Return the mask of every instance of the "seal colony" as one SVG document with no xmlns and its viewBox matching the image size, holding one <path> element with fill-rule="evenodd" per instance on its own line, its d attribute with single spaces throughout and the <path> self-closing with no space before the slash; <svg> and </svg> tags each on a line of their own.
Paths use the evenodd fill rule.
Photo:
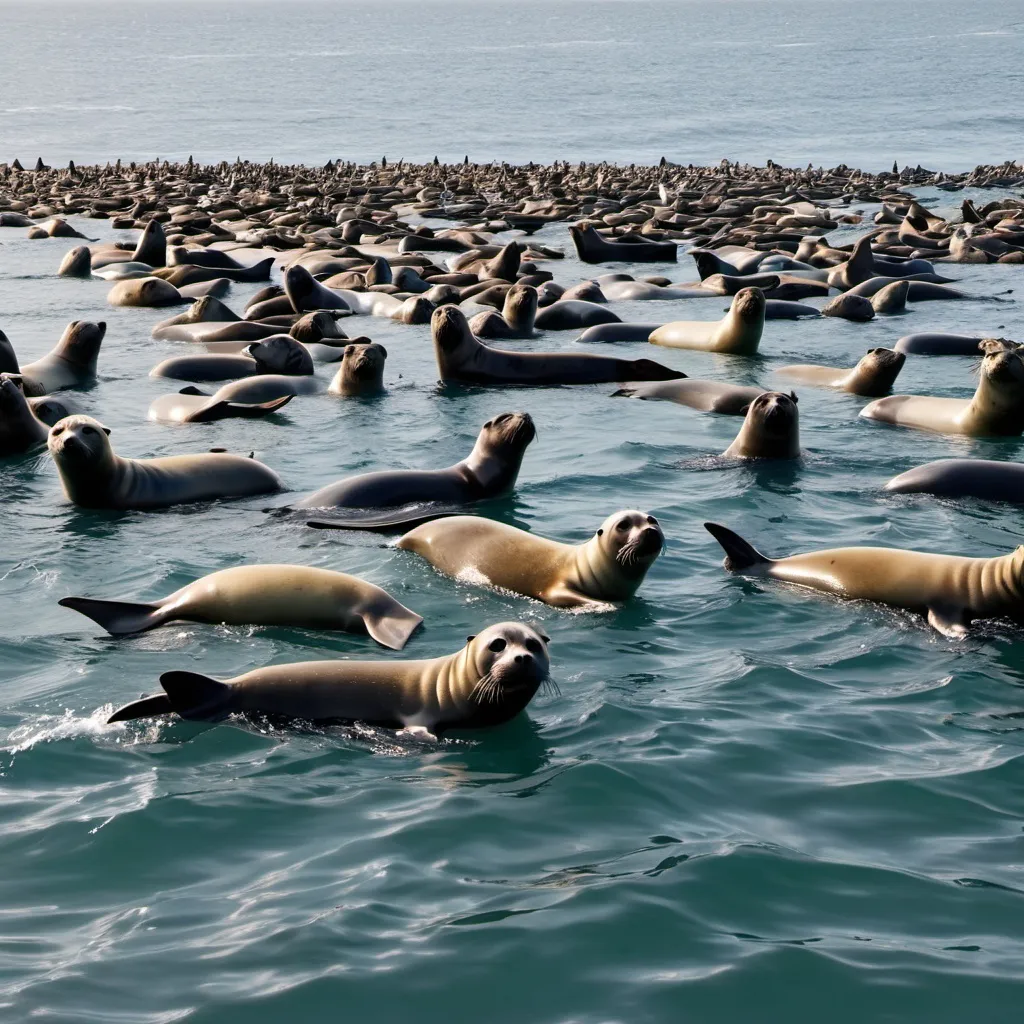
<svg viewBox="0 0 1024 1024">
<path fill-rule="evenodd" d="M 224 418 L 268 417 L 294 400 L 385 408 L 392 368 L 400 378 L 406 351 L 374 342 L 374 322 L 390 321 L 435 352 L 439 383 L 456 399 L 464 385 L 517 391 L 517 406 L 538 387 L 589 386 L 595 403 L 620 395 L 744 418 L 721 463 L 737 473 L 752 460 L 786 460 L 800 472 L 798 395 L 775 389 L 771 375 L 838 391 L 868 419 L 940 433 L 1014 439 L 1024 428 L 1024 352 L 1008 339 L 918 330 L 871 348 L 853 367 L 820 362 L 763 368 L 778 341 L 765 322 L 784 319 L 791 337 L 815 338 L 817 317 L 841 317 L 844 330 L 877 334 L 889 318 L 914 317 L 918 304 L 964 299 L 955 264 L 1024 264 L 1024 200 L 1006 193 L 981 206 L 967 198 L 946 218 L 919 203 L 913 189 L 1009 188 L 1024 185 L 1024 166 L 1010 162 L 948 177 L 919 167 L 874 174 L 848 168 L 661 165 L 373 163 L 330 162 L 318 168 L 237 161 L 204 166 L 189 161 L 49 168 L 0 163 L 0 227 L 68 244 L 52 270 L 69 287 L 102 289 L 111 319 L 185 305 L 152 325 L 156 379 L 220 384 L 215 392 L 188 386 L 151 402 L 149 419 L 190 438 Z M 469 455 L 447 468 L 385 468 L 328 483 L 285 507 L 288 526 L 406 530 L 396 547 L 417 554 L 447 578 L 442 586 L 486 585 L 560 609 L 598 611 L 634 598 L 667 543 L 656 516 L 637 510 L 617 511 L 595 531 L 585 512 L 560 535 L 591 538 L 579 544 L 545 538 L 494 519 L 480 502 L 509 495 L 537 430 L 529 412 L 505 412 L 485 422 Z M 251 713 L 432 731 L 499 725 L 520 713 L 549 678 L 548 639 L 526 622 L 483 625 L 455 654 L 418 661 L 315 661 L 253 669 L 223 682 L 192 671 L 164 671 L 159 692 L 111 714 L 111 723 L 165 715 L 209 721 Z M 91 509 L 142 510 L 276 493 L 287 486 L 270 465 L 195 442 L 195 454 L 133 459 L 115 452 L 98 401 L 86 416 L 68 393 L 95 387 L 111 354 L 106 322 L 74 320 L 51 351 L 21 364 L 17 343 L 0 330 L 0 457 L 23 458 L 47 446 L 67 501 Z M 154 601 L 118 601 L 69 596 L 60 602 L 120 637 L 178 621 L 356 632 L 400 651 L 428 621 L 364 579 L 297 564 L 226 567 Z M 706 525 L 725 550 L 727 569 L 919 613 L 947 637 L 961 638 L 975 619 L 1000 617 L 1024 623 L 1024 549 L 991 560 L 879 548 L 842 548 L 771 560 L 724 526 Z M 1010 461 L 953 458 L 918 466 L 886 483 L 884 491 L 1024 503 L 1024 470 Z M 890 394 L 908 358 L 973 355 L 979 376 L 973 399 Z M 95 242 L 88 219 L 139 232 L 128 242 Z M 713 355 L 715 381 L 686 374 L 695 351 Z M 573 252 L 583 265 L 616 265 L 575 281 L 561 269 Z M 642 322 L 623 321 L 615 304 L 642 301 L 654 312 Z M 685 319 L 674 304 L 704 300 L 707 315 Z M 260 288 L 244 306 L 229 297 L 240 283 Z M 654 346 L 667 362 L 637 356 L 637 344 Z M 633 344 L 626 359 L 607 350 Z M 678 414 L 649 406 L 644 416 Z M 282 414 L 270 430 L 290 429 Z"/>
</svg>

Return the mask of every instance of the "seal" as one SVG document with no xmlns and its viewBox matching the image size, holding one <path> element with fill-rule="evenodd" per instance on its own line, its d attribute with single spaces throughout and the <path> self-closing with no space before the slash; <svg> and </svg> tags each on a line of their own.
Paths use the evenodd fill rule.
<svg viewBox="0 0 1024 1024">
<path fill-rule="evenodd" d="M 763 292 L 755 288 L 743 288 L 733 298 L 730 310 L 722 320 L 714 322 L 680 321 L 666 324 L 651 333 L 649 340 L 652 344 L 671 347 L 751 356 L 757 354 L 765 319 L 765 298 Z"/>
<path fill-rule="evenodd" d="M 204 353 L 175 357 L 162 361 L 150 371 L 149 376 L 189 381 L 221 381 L 262 374 L 276 374 L 302 376 L 314 374 L 313 359 L 306 347 L 289 336 L 279 334 L 244 346 L 241 353 L 209 354 Z"/>
<path fill-rule="evenodd" d="M 595 325 L 619 322 L 621 318 L 601 304 L 580 299 L 562 298 L 541 309 L 536 316 L 536 326 L 538 330 L 561 330 L 584 329 Z"/>
<path fill-rule="evenodd" d="M 244 383 L 240 381 L 226 385 L 211 396 L 194 387 L 186 388 L 176 394 L 160 396 L 151 403 L 148 412 L 148 419 L 155 422 L 176 423 L 204 423 L 229 418 L 255 418 L 268 415 L 279 410 L 291 400 L 293 394 L 276 395 L 263 401 L 246 399 L 263 397 L 239 394 L 236 385 Z"/>
<path fill-rule="evenodd" d="M 168 671 L 159 678 L 165 694 L 148 697 L 120 708 L 108 719 L 110 723 L 175 713 L 184 719 L 216 721 L 232 713 L 258 713 L 317 721 L 355 721 L 388 728 L 420 728 L 437 735 L 451 729 L 478 728 L 502 724 L 520 714 L 549 676 L 548 639 L 523 623 L 494 624 L 471 638 L 457 653 L 431 660 L 372 662 L 340 660 L 273 665 L 222 682 L 190 671 Z"/>
<path fill-rule="evenodd" d="M 116 455 L 110 445 L 107 428 L 89 416 L 73 415 L 58 422 L 49 432 L 48 447 L 56 465 L 66 497 L 81 507 L 147 510 L 188 502 L 271 493 L 282 489 L 281 479 L 271 469 L 254 459 L 223 453 L 209 453 L 142 460 L 126 459 Z"/>
<path fill-rule="evenodd" d="M 678 381 L 628 385 L 613 393 L 613 397 L 628 397 L 643 400 L 670 401 L 702 411 L 730 415 L 746 415 L 749 405 L 765 392 L 764 388 L 735 385 L 724 382 L 693 378 Z"/>
<path fill-rule="evenodd" d="M 866 322 L 874 319 L 875 309 L 870 299 L 851 292 L 846 292 L 827 303 L 821 310 L 822 316 L 840 318 L 855 322 Z"/>
<path fill-rule="evenodd" d="M 284 287 L 287 298 L 294 312 L 300 314 L 325 309 L 347 310 L 351 308 L 349 304 L 339 293 L 325 287 L 315 280 L 306 268 L 294 263 L 286 269 L 284 275 Z"/>
<path fill-rule="evenodd" d="M 61 419 L 81 412 L 80 406 L 65 395 L 57 396 L 47 395 L 45 396 L 29 398 L 29 404 L 36 417 L 48 428 L 53 426 Z"/>
<path fill-rule="evenodd" d="M 435 356 L 442 381 L 463 381 L 481 384 L 497 384 L 542 385 L 603 383 L 629 381 L 682 379 L 684 374 L 647 359 L 627 360 L 591 354 L 547 353 L 541 352 L 519 353 L 486 346 L 474 337 L 463 312 L 457 306 L 443 306 L 433 313 L 431 325 Z"/>
<path fill-rule="evenodd" d="M 157 601 L 146 603 L 68 597 L 57 602 L 92 619 L 114 636 L 144 632 L 176 620 L 215 624 L 273 626 L 331 630 L 368 634 L 384 647 L 401 650 L 423 619 L 380 588 L 351 575 L 319 568 L 284 564 L 263 564 L 234 567 L 210 574 Z"/>
<path fill-rule="evenodd" d="M 19 454 L 46 442 L 48 431 L 47 426 L 37 418 L 16 379 L 3 372 L 0 376 L 0 456 Z"/>
<path fill-rule="evenodd" d="M 1024 505 L 1024 464 L 978 459 L 944 459 L 916 467 L 889 480 L 883 489 L 897 493 L 925 493 L 943 497 L 959 498 L 968 497 L 992 501 L 1002 501 Z"/>
<path fill-rule="evenodd" d="M 391 508 L 421 502 L 444 502 L 461 505 L 504 494 L 514 487 L 526 448 L 537 435 L 532 418 L 526 413 L 514 412 L 501 414 L 484 423 L 470 456 L 450 468 L 435 471 L 386 470 L 346 478 L 321 489 L 297 503 L 295 508 Z"/>
<path fill-rule="evenodd" d="M 731 530 L 715 523 L 704 523 L 726 552 L 725 569 L 746 575 L 765 576 L 846 599 L 873 601 L 925 615 L 931 626 L 950 638 L 962 638 L 973 620 L 1007 616 L 1017 622 L 1024 621 L 1024 546 L 1007 555 L 994 558 L 970 558 L 879 547 L 851 547 L 814 551 L 774 560 L 764 555 Z"/>
<path fill-rule="evenodd" d="M 984 337 L 938 332 L 924 332 L 911 334 L 901 337 L 894 346 L 896 351 L 907 354 L 938 355 L 977 355 L 979 351 L 978 345 Z"/>
<path fill-rule="evenodd" d="M 1002 339 L 985 339 L 978 344 L 983 355 L 979 371 L 979 382 L 974 397 L 970 400 L 901 395 L 878 399 L 861 410 L 861 417 L 891 424 L 950 434 L 964 434 L 974 436 L 1016 436 L 1024 432 L 1024 353 L 1019 345 Z"/>
<path fill-rule="evenodd" d="M 341 365 L 328 388 L 328 393 L 349 397 L 354 396 L 379 394 L 384 390 L 383 375 L 387 352 L 384 346 L 372 342 L 367 338 L 354 339 L 345 347 Z"/>
<path fill-rule="evenodd" d="M 6 334 L 0 330 L 0 372 L 4 373 L 19 374 L 20 370 L 19 363 L 14 348 Z"/>
<path fill-rule="evenodd" d="M 736 438 L 724 453 L 724 457 L 747 459 L 755 458 L 790 459 L 800 458 L 798 402 L 796 393 L 766 392 L 757 396 L 747 407 L 744 421 Z"/>
<path fill-rule="evenodd" d="M 905 280 L 895 281 L 876 292 L 870 301 L 875 314 L 889 315 L 907 312 L 906 304 L 910 289 L 910 282 Z"/>
<path fill-rule="evenodd" d="M 95 380 L 99 352 L 106 330 L 106 322 L 73 321 L 66 328 L 56 346 L 47 355 L 22 367 L 21 374 L 26 395 L 34 397 L 65 388 L 77 387 Z"/>
<path fill-rule="evenodd" d="M 186 303 L 190 300 L 183 296 L 174 285 L 155 277 L 146 277 L 142 278 L 122 280 L 116 283 L 108 294 L 107 300 L 110 305 L 124 307 L 150 307 L 155 308 Z"/>
<path fill-rule="evenodd" d="M 486 583 L 563 608 L 592 607 L 625 600 L 633 596 L 665 544 L 658 520 L 644 512 L 627 510 L 609 516 L 589 541 L 578 546 L 557 542 L 479 516 L 462 516 L 433 520 L 415 528 L 396 543 L 398 548 L 417 552 L 444 574 Z"/>
<path fill-rule="evenodd" d="M 583 343 L 608 343 L 632 341 L 641 341 L 646 342 L 652 332 L 663 325 L 659 323 L 633 322 L 625 323 L 617 323 L 597 325 L 586 329 L 575 341 Z"/>
<path fill-rule="evenodd" d="M 902 352 L 884 348 L 871 348 L 852 369 L 837 368 L 813 364 L 797 364 L 780 367 L 775 372 L 782 376 L 840 390 L 866 397 L 876 397 L 888 395 L 907 358 Z"/>
<path fill-rule="evenodd" d="M 85 279 L 91 278 L 92 274 L 91 251 L 87 246 L 79 246 L 70 250 L 64 257 L 57 271 L 58 276 Z"/>
<path fill-rule="evenodd" d="M 652 241 L 635 235 L 621 236 L 612 241 L 600 234 L 591 223 L 583 222 L 569 225 L 569 232 L 580 260 L 586 263 L 617 262 L 677 262 L 677 243 Z"/>
<path fill-rule="evenodd" d="M 537 289 L 531 285 L 515 284 L 506 292 L 501 313 L 487 311 L 476 315 L 470 321 L 470 329 L 475 336 L 482 338 L 527 338 L 534 337 L 539 298 Z"/>
</svg>

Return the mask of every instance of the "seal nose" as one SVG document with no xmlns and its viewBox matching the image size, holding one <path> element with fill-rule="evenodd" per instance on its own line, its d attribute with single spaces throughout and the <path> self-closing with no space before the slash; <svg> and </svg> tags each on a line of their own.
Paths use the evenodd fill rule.
<svg viewBox="0 0 1024 1024">
<path fill-rule="evenodd" d="M 514 660 L 517 664 L 521 664 L 528 665 L 533 663 L 533 656 L 528 653 L 523 653 L 515 655 Z"/>
<path fill-rule="evenodd" d="M 660 551 L 663 545 L 663 537 L 658 527 L 648 526 L 641 532 L 640 545 L 640 551 L 644 554 Z"/>
</svg>

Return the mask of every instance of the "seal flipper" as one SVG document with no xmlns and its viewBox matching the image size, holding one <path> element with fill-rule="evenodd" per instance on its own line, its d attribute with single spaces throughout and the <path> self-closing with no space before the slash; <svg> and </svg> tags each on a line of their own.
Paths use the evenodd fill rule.
<svg viewBox="0 0 1024 1024">
<path fill-rule="evenodd" d="M 211 397 L 209 393 L 202 390 L 194 385 L 188 385 L 188 386 L 181 388 L 178 393 L 179 394 L 194 396 Z"/>
<path fill-rule="evenodd" d="M 166 694 L 159 694 L 143 698 L 123 706 L 114 712 L 107 720 L 107 724 L 173 713 L 173 708 Z"/>
<path fill-rule="evenodd" d="M 391 649 L 402 650 L 411 636 L 422 623 L 424 618 L 396 602 L 396 607 L 368 608 L 363 610 L 361 614 L 368 633 L 376 642 Z"/>
<path fill-rule="evenodd" d="M 116 636 L 147 631 L 161 625 L 164 620 L 160 616 L 161 606 L 157 604 L 99 600 L 74 597 L 60 599 L 59 605 L 76 611 L 90 618 L 112 635 Z"/>
<path fill-rule="evenodd" d="M 771 563 L 771 559 L 759 552 L 750 544 L 734 532 L 718 524 L 707 522 L 703 525 L 721 545 L 725 551 L 727 556 L 724 562 L 725 568 L 731 571 L 741 571 L 757 565 L 763 565 Z"/>
<path fill-rule="evenodd" d="M 952 639 L 962 640 L 967 636 L 970 619 L 964 608 L 943 605 L 939 606 L 929 607 L 927 618 L 930 625 L 943 635 Z"/>
<path fill-rule="evenodd" d="M 230 713 L 231 686 L 222 682 L 191 671 L 173 671 L 163 673 L 160 677 L 160 682 L 166 692 L 170 709 L 186 720 L 214 721 L 224 718 Z"/>
<path fill-rule="evenodd" d="M 257 418 L 275 412 L 291 401 L 294 396 L 286 395 L 263 403 L 244 403 L 221 401 L 211 404 L 189 417 L 189 422 L 209 422 L 232 417 L 247 418 Z"/>
</svg>

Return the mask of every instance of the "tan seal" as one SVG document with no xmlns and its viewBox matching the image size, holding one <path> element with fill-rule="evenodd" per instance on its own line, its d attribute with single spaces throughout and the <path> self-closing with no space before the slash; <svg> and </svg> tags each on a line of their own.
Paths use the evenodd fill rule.
<svg viewBox="0 0 1024 1024">
<path fill-rule="evenodd" d="M 370 342 L 368 338 L 356 338 L 345 347 L 341 365 L 328 388 L 329 393 L 350 397 L 354 396 L 379 394 L 384 390 L 383 375 L 387 351 L 382 345 Z"/>
<path fill-rule="evenodd" d="M 175 713 L 189 720 L 219 720 L 232 713 L 256 713 L 318 721 L 356 721 L 389 728 L 419 728 L 438 734 L 450 729 L 478 728 L 502 724 L 522 712 L 549 675 L 547 639 L 526 624 L 505 622 L 493 625 L 470 637 L 465 647 L 453 654 L 429 660 L 364 662 L 341 660 L 272 665 L 221 682 L 190 671 L 165 672 L 159 680 L 166 693 L 138 700 L 116 711 L 108 721 L 115 722 Z"/>
<path fill-rule="evenodd" d="M 973 620 L 1006 616 L 1017 622 L 1024 622 L 1024 546 L 1005 556 L 990 558 L 972 558 L 877 547 L 851 547 L 814 551 L 779 559 L 769 559 L 732 531 L 715 523 L 704 524 L 726 551 L 725 568 L 748 575 L 766 576 L 847 599 L 875 601 L 927 616 L 930 625 L 949 637 L 962 637 Z"/>
<path fill-rule="evenodd" d="M 866 406 L 860 413 L 862 417 L 892 424 L 945 433 L 978 436 L 1016 436 L 1024 432 L 1024 354 L 1015 343 L 1001 339 L 985 339 L 978 346 L 983 355 L 979 372 L 979 382 L 974 396 L 971 400 L 908 395 L 900 395 L 879 399 Z"/>
<path fill-rule="evenodd" d="M 283 488 L 280 479 L 271 469 L 254 459 L 223 453 L 207 453 L 142 460 L 125 459 L 115 454 L 110 445 L 107 428 L 88 416 L 74 415 L 59 421 L 49 432 L 48 447 L 56 465 L 66 497 L 77 505 L 93 508 L 150 509 L 188 502 L 271 493 Z"/>
<path fill-rule="evenodd" d="M 780 367 L 775 372 L 783 376 L 817 385 L 846 391 L 852 394 L 868 397 L 876 397 L 888 394 L 906 359 L 903 353 L 885 348 L 872 348 L 858 362 L 852 369 L 837 368 L 814 364 L 797 364 Z"/>
<path fill-rule="evenodd" d="M 702 411 L 730 415 L 745 415 L 751 402 L 766 391 L 762 388 L 730 384 L 725 382 L 694 378 L 688 378 L 683 380 L 630 384 L 614 392 L 613 397 L 630 397 L 648 401 L 670 401 Z"/>
<path fill-rule="evenodd" d="M 724 457 L 745 458 L 793 459 L 800 457 L 798 401 L 795 393 L 766 392 L 758 395 L 748 406 L 743 424 L 736 438 L 724 453 Z"/>
<path fill-rule="evenodd" d="M 423 619 L 378 587 L 353 576 L 324 569 L 293 565 L 264 564 L 235 567 L 212 573 L 153 603 L 142 603 L 69 597 L 58 602 L 92 619 L 114 636 L 149 631 L 174 620 L 216 624 L 279 626 L 367 633 L 381 645 L 400 651 Z"/>
<path fill-rule="evenodd" d="M 149 307 L 153 308 L 186 303 L 190 301 L 188 297 L 182 295 L 176 287 L 168 282 L 156 277 L 145 277 L 118 281 L 108 293 L 107 300 L 110 305 L 126 307 Z"/>
<path fill-rule="evenodd" d="M 488 584 L 528 596 L 557 607 L 582 607 L 626 600 L 635 593 L 665 543 L 658 520 L 644 512 L 628 510 L 611 515 L 585 544 L 571 545 L 551 540 L 478 516 L 459 516 L 427 522 L 403 536 L 396 546 L 419 553 L 444 574 Z"/>
<path fill-rule="evenodd" d="M 51 352 L 37 360 L 22 367 L 20 371 L 26 395 L 36 397 L 57 390 L 76 387 L 95 380 L 99 352 L 106 330 L 106 322 L 93 323 L 85 321 L 72 321 L 65 330 L 60 340 Z"/>
<path fill-rule="evenodd" d="M 743 288 L 735 294 L 729 311 L 722 320 L 713 322 L 691 321 L 679 321 L 666 324 L 653 331 L 648 339 L 653 345 L 751 356 L 757 353 L 763 330 L 765 317 L 765 297 L 763 292 L 756 288 Z"/>
</svg>

